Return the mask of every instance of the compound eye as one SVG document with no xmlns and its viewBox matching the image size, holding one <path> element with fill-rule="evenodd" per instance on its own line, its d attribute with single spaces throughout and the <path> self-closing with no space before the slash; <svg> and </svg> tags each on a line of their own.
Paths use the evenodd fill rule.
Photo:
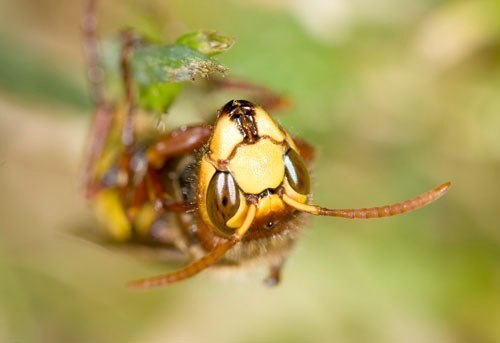
<svg viewBox="0 0 500 343">
<path fill-rule="evenodd" d="M 230 173 L 224 172 L 217 172 L 212 178 L 208 186 L 206 204 L 209 217 L 213 224 L 225 235 L 230 235 L 235 231 L 226 225 L 227 221 L 235 215 L 240 205 L 240 192 L 234 179 Z"/>
<path fill-rule="evenodd" d="M 300 155 L 294 150 L 290 149 L 286 154 L 284 158 L 285 168 L 285 174 L 289 184 L 295 191 L 303 195 L 308 195 L 310 190 L 310 183 L 309 174 Z"/>
</svg>

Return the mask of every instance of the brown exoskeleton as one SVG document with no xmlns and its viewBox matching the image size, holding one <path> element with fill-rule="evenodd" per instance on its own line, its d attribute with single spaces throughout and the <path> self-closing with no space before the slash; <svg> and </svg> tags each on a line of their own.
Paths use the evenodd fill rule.
<svg viewBox="0 0 500 343">
<path fill-rule="evenodd" d="M 240 265 L 248 262 L 265 263 L 271 268 L 267 283 L 273 285 L 279 282 L 281 267 L 292 245 L 305 226 L 305 217 L 309 214 L 357 219 L 376 218 L 397 215 L 425 206 L 442 196 L 451 187 L 448 182 L 410 200 L 388 206 L 357 209 L 329 209 L 310 204 L 311 193 L 309 175 L 314 152 L 313 147 L 301 139 L 290 135 L 265 110 L 280 102 L 280 98 L 267 93 L 262 107 L 246 100 L 231 100 L 220 109 L 213 125 L 202 124 L 183 127 L 168 133 L 145 145 L 136 144 L 133 128 L 135 111 L 128 57 L 133 46 L 132 39 L 125 39 L 122 51 L 122 71 L 126 100 L 121 112 L 123 148 L 117 157 L 113 168 L 96 178 L 93 169 L 102 152 L 107 132 L 120 111 L 103 99 L 99 78 L 93 79 L 97 106 L 88 158 L 86 181 L 88 194 L 95 199 L 97 209 L 115 239 L 157 248 L 174 249 L 192 261 L 183 268 L 174 272 L 131 282 L 128 286 L 138 289 L 145 289 L 174 283 L 193 276 L 213 265 Z M 90 58 L 91 77 L 99 74 L 99 65 L 95 51 L 95 21 L 88 20 L 86 27 L 87 51 Z M 242 87 L 251 90 L 263 90 L 250 84 L 241 83 Z M 89 0 L 88 7 L 89 13 L 93 12 L 94 2 Z M 235 86 L 229 80 L 224 85 Z"/>
</svg>

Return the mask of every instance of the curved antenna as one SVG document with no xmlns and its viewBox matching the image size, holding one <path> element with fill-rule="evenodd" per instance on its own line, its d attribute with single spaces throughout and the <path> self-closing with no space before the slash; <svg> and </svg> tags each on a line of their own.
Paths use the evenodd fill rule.
<svg viewBox="0 0 500 343">
<path fill-rule="evenodd" d="M 290 206 L 298 210 L 316 215 L 327 216 L 341 217 L 349 219 L 365 219 L 378 218 L 398 215 L 420 208 L 433 202 L 445 194 L 451 186 L 451 182 L 446 182 L 431 190 L 413 198 L 412 199 L 386 206 L 356 209 L 330 209 L 312 205 L 304 204 L 296 201 L 287 195 L 283 195 L 283 201 Z"/>
<path fill-rule="evenodd" d="M 181 269 L 177 271 L 170 273 L 132 281 L 128 285 L 128 287 L 139 290 L 144 290 L 167 285 L 189 278 L 199 273 L 217 262 L 228 250 L 241 241 L 241 240 L 250 227 L 255 217 L 256 211 L 256 206 L 252 204 L 249 207 L 247 215 L 242 225 L 231 238 L 222 244 L 218 245 L 211 251 L 200 259 L 195 261 Z"/>
</svg>

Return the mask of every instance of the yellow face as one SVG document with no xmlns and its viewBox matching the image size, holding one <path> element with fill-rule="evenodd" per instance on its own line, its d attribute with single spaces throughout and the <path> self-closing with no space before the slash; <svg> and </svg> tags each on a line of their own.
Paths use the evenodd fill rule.
<svg viewBox="0 0 500 343">
<path fill-rule="evenodd" d="M 201 158 L 198 189 L 198 210 L 203 221 L 220 236 L 230 237 L 244 222 L 251 204 L 256 207 L 254 222 L 265 222 L 266 218 L 275 217 L 287 213 L 287 206 L 281 197 L 285 194 L 298 202 L 306 204 L 309 193 L 309 176 L 299 151 L 291 138 L 262 108 L 244 100 L 234 100 L 226 104 L 220 111 L 207 150 Z"/>
</svg>

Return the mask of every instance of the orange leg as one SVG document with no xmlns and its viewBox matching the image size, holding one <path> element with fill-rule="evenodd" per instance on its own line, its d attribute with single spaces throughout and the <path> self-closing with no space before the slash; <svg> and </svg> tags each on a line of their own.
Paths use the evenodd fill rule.
<svg viewBox="0 0 500 343">
<path fill-rule="evenodd" d="M 90 198 L 97 194 L 102 187 L 99 182 L 95 180 L 94 171 L 95 165 L 102 153 L 110 130 L 111 129 L 114 116 L 113 112 L 114 110 L 110 104 L 106 103 L 103 103 L 97 106 L 91 126 L 88 145 L 87 148 L 85 160 L 85 164 L 82 175 L 82 182 L 85 189 L 85 194 L 87 198 Z"/>
<path fill-rule="evenodd" d="M 172 131 L 145 151 L 145 157 L 140 157 L 138 151 L 136 156 L 138 159 L 143 158 L 143 163 L 139 163 L 143 167 L 135 167 L 134 171 L 132 167 L 133 154 L 124 152 L 119 162 L 116 186 L 119 190 L 130 220 L 133 220 L 139 209 L 145 202 L 150 201 L 159 213 L 167 211 L 181 213 L 190 209 L 190 206 L 184 203 L 175 201 L 166 191 L 159 171 L 169 159 L 191 153 L 202 147 L 207 143 L 212 131 L 211 128 L 205 125 L 194 125 L 196 126 L 185 127 Z"/>
<path fill-rule="evenodd" d="M 284 257 L 282 260 L 277 263 L 272 264 L 269 268 L 269 272 L 268 276 L 264 279 L 264 284 L 270 287 L 274 287 L 278 285 L 280 283 L 281 279 L 281 272 L 285 261 Z"/>
<path fill-rule="evenodd" d="M 172 197 L 168 195 L 164 188 L 163 183 L 157 170 L 150 168 L 146 175 L 146 181 L 148 192 L 148 198 L 154 206 L 157 212 L 162 212 L 166 211 L 171 212 L 182 213 L 187 211 L 191 208 L 188 204 L 181 202 L 175 201 Z"/>
<path fill-rule="evenodd" d="M 83 185 L 85 188 L 86 196 L 90 198 L 98 192 L 99 188 L 94 179 L 94 166 L 102 152 L 112 123 L 114 109 L 105 97 L 103 87 L 103 70 L 100 58 L 99 44 L 97 38 L 96 0 L 87 0 L 85 4 L 84 13 L 82 19 L 82 26 L 83 42 L 87 68 L 87 75 L 90 85 L 90 89 L 95 109 L 90 131 L 89 140 L 86 153 L 86 160 L 82 177 Z"/>
<path fill-rule="evenodd" d="M 212 132 L 212 127 L 201 124 L 199 125 L 189 126 L 178 129 L 171 132 L 148 149 L 147 154 L 148 163 L 152 166 L 157 169 L 161 168 L 169 158 L 191 153 L 203 147 L 208 141 Z"/>
<path fill-rule="evenodd" d="M 126 115 L 122 130 L 122 143 L 125 147 L 129 152 L 134 142 L 134 129 L 135 107 L 135 98 L 132 73 L 130 63 L 134 46 L 139 41 L 139 37 L 131 31 L 127 30 L 122 33 L 122 39 L 123 43 L 120 58 L 120 68 L 124 90 L 126 107 Z"/>
<path fill-rule="evenodd" d="M 96 0 L 89 0 L 86 5 L 83 21 L 84 47 L 86 53 L 89 77 L 94 103 L 96 108 L 90 132 L 90 137 L 86 155 L 86 163 L 83 173 L 83 181 L 86 191 L 86 196 L 89 198 L 98 193 L 103 187 L 98 180 L 95 180 L 94 171 L 95 165 L 102 153 L 105 146 L 108 135 L 112 127 L 116 111 L 114 107 L 105 96 L 103 86 L 103 72 L 98 49 L 98 43 L 96 35 L 96 29 L 97 23 L 95 14 L 96 8 Z M 125 96 L 126 110 L 126 115 L 124 124 L 122 128 L 122 143 L 125 147 L 126 154 L 125 159 L 131 155 L 131 150 L 134 140 L 134 126 L 135 104 L 132 77 L 130 67 L 130 60 L 133 47 L 137 41 L 137 37 L 128 31 L 123 34 L 123 44 L 120 59 L 121 72 Z M 119 173 L 123 173 L 127 174 L 127 170 L 121 169 Z"/>
<path fill-rule="evenodd" d="M 148 187 L 150 201 L 154 204 L 157 211 L 169 211 L 183 213 L 191 208 L 186 204 L 177 202 L 168 195 L 165 191 L 163 183 L 157 170 L 164 166 L 167 161 L 174 157 L 192 153 L 201 148 L 207 143 L 212 131 L 211 127 L 204 125 L 194 125 L 196 126 L 183 127 L 177 130 L 171 132 L 147 150 L 147 156 L 149 167 L 146 176 Z"/>
</svg>

